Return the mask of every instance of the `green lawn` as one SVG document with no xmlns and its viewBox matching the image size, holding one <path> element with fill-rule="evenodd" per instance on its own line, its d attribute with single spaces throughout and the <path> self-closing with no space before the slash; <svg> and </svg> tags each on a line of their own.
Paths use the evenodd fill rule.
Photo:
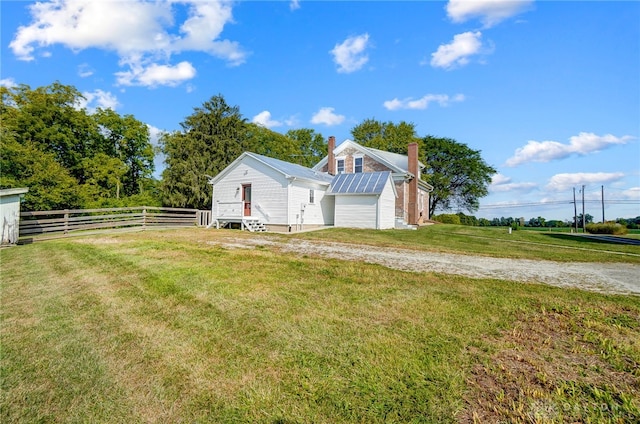
<svg viewBox="0 0 640 424">
<path fill-rule="evenodd" d="M 1 270 L 0 363 L 1 381 L 0 422 L 224 422 L 295 423 L 482 422 L 587 422 L 632 422 L 640 420 L 640 298 L 631 296 L 610 296 L 545 286 L 426 273 L 407 273 L 369 264 L 287 254 L 269 248 L 231 249 L 212 243 L 221 237 L 252 237 L 248 233 L 195 229 L 81 237 L 39 243 L 0 250 Z M 428 246 L 411 239 L 427 233 L 421 231 L 392 236 L 385 244 Z M 324 237 L 323 232 L 297 236 Z M 461 237 L 457 228 L 451 238 Z"/>
<path fill-rule="evenodd" d="M 507 228 L 462 226 L 458 225 L 439 224 L 422 227 L 415 231 L 401 230 L 387 230 L 377 231 L 336 228 L 320 231 L 283 236 L 380 246 L 499 257 L 527 259 L 538 259 L 568 262 L 619 262 L 640 263 L 640 246 L 607 243 L 565 233 L 529 231 L 519 230 L 508 233 Z"/>
</svg>

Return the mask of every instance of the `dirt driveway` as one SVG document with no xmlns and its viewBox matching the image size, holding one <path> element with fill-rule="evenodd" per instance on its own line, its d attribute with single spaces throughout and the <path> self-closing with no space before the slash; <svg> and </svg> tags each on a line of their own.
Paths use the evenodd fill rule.
<svg viewBox="0 0 640 424">
<path fill-rule="evenodd" d="M 225 238 L 209 243 L 231 248 L 254 248 L 258 246 L 267 246 L 288 252 L 300 254 L 315 255 L 346 260 L 355 260 L 378 264 L 395 269 L 417 272 L 423 271 L 462 275 L 474 278 L 492 278 L 525 282 L 539 282 L 560 287 L 572 287 L 604 293 L 627 294 L 640 295 L 640 265 L 619 263 L 564 263 L 551 261 L 496 258 L 391 248 L 375 248 L 368 246 L 320 241 L 299 240 L 277 241 L 257 236 L 253 238 Z"/>
</svg>

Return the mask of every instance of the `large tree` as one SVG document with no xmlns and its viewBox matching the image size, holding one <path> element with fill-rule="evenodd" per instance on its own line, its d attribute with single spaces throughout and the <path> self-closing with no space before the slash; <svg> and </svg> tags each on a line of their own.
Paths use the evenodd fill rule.
<svg viewBox="0 0 640 424">
<path fill-rule="evenodd" d="M 364 146 L 401 154 L 406 154 L 408 144 L 412 142 L 416 142 L 420 144 L 421 140 L 418 136 L 415 129 L 415 124 L 402 121 L 397 124 L 390 122 L 381 122 L 374 119 L 367 119 L 350 130 L 354 141 Z"/>
<path fill-rule="evenodd" d="M 327 155 L 327 145 L 322 134 L 316 132 L 312 129 L 295 129 L 287 131 L 286 136 L 293 141 L 297 149 L 297 153 L 295 157 L 292 157 L 290 161 L 306 167 L 311 167 L 321 160 L 325 156 Z"/>
<path fill-rule="evenodd" d="M 180 124 L 183 130 L 165 134 L 161 139 L 162 150 L 165 155 L 166 167 L 162 175 L 163 179 L 162 183 L 163 203 L 174 207 L 209 208 L 211 200 L 211 189 L 207 182 L 207 175 L 215 176 L 246 150 L 248 137 L 246 120 L 241 115 L 238 107 L 228 105 L 222 95 L 216 95 L 199 107 Z"/>
<path fill-rule="evenodd" d="M 427 136 L 422 139 L 421 156 L 426 166 L 424 177 L 434 188 L 430 198 L 429 215 L 432 216 L 436 210 L 446 210 L 453 209 L 473 212 L 478 209 L 480 199 L 488 194 L 488 186 L 496 170 L 485 162 L 481 156 L 480 151 L 471 149 L 465 144 L 449 138 Z"/>
<path fill-rule="evenodd" d="M 121 116 L 111 109 L 90 113 L 81 106 L 86 100 L 76 88 L 57 83 L 33 89 L 26 85 L 9 88 L 0 86 L 0 129 L 3 140 L 0 151 L 4 165 L 2 171 L 2 187 L 26 186 L 30 189 L 25 198 L 25 209 L 45 209 L 97 207 L 107 203 L 116 206 L 128 203 L 124 197 L 140 196 L 150 184 L 153 167 L 153 148 L 150 142 L 148 126 L 129 115 Z"/>
</svg>

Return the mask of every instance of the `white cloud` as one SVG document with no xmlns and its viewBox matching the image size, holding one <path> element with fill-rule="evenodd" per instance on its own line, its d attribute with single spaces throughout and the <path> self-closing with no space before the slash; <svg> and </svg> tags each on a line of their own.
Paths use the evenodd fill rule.
<svg viewBox="0 0 640 424">
<path fill-rule="evenodd" d="M 271 113 L 265 110 L 253 117 L 252 122 L 267 128 L 277 127 L 278 126 L 282 126 L 282 123 L 276 120 L 271 120 Z"/>
<path fill-rule="evenodd" d="M 86 91 L 81 94 L 86 98 L 83 100 L 81 99 L 78 105 L 79 110 L 85 108 L 90 113 L 94 113 L 97 108 L 108 109 L 115 110 L 120 105 L 115 95 L 109 92 L 106 92 L 100 89 L 95 90 L 90 92 Z"/>
<path fill-rule="evenodd" d="M 17 87 L 17 84 L 13 78 L 3 78 L 5 79 L 0 79 L 0 86 L 6 87 L 9 88 Z"/>
<path fill-rule="evenodd" d="M 444 107 L 449 105 L 453 102 L 459 102 L 464 101 L 465 97 L 464 95 L 460 94 L 450 97 L 449 95 L 441 94 L 428 94 L 417 100 L 410 98 L 406 98 L 402 100 L 395 98 L 393 100 L 385 101 L 383 104 L 385 108 L 389 110 L 410 109 L 418 109 L 420 110 L 428 108 L 429 104 L 435 102 Z"/>
<path fill-rule="evenodd" d="M 172 54 L 188 51 L 204 52 L 223 59 L 233 66 L 244 62 L 246 54 L 237 43 L 219 38 L 226 24 L 232 21 L 232 3 L 225 1 L 187 1 L 183 2 L 130 0 L 125 1 L 59 0 L 50 2 L 39 2 L 29 6 L 32 22 L 26 26 L 20 26 L 9 46 L 20 60 L 33 60 L 36 50 L 59 44 L 74 51 L 95 48 L 116 52 L 120 58 L 120 66 L 130 66 L 129 72 L 138 73 L 134 67 L 151 68 L 146 74 L 161 71 L 173 70 L 186 71 L 185 64 L 174 66 L 169 63 Z M 130 81 L 136 80 L 144 86 L 144 78 L 130 77 Z M 172 81 L 180 81 L 186 74 L 182 73 Z M 175 21 L 183 16 L 187 16 L 182 23 Z M 154 77 L 150 85 L 157 85 Z"/>
<path fill-rule="evenodd" d="M 310 123 L 317 124 L 323 124 L 329 126 L 338 125 L 342 123 L 345 119 L 344 115 L 339 115 L 334 113 L 334 108 L 330 107 L 323 107 L 317 112 L 313 116 Z"/>
<path fill-rule="evenodd" d="M 509 192 L 516 191 L 522 193 L 526 193 L 531 191 L 537 188 L 538 184 L 533 182 L 513 183 L 511 182 L 511 178 L 497 172 L 492 178 L 491 183 L 489 187 L 489 191 L 493 193 L 500 192 Z"/>
<path fill-rule="evenodd" d="M 168 65 L 159 65 L 154 63 L 146 67 L 140 64 L 131 63 L 131 70 L 116 73 L 117 81 L 118 85 L 123 85 L 130 86 L 137 85 L 153 87 L 160 86 L 176 86 L 185 81 L 191 79 L 195 76 L 196 72 L 195 68 L 188 62 L 184 61 L 174 66 Z"/>
<path fill-rule="evenodd" d="M 621 195 L 623 199 L 632 200 L 640 200 L 640 187 L 632 187 L 622 192 Z"/>
<path fill-rule="evenodd" d="M 620 172 L 612 173 L 565 173 L 557 174 L 551 177 L 546 187 L 548 190 L 559 191 L 564 191 L 583 185 L 597 184 L 597 185 L 614 182 L 620 180 L 625 177 L 625 174 Z"/>
<path fill-rule="evenodd" d="M 338 72 L 343 73 L 350 73 L 360 69 L 368 62 L 368 57 L 365 52 L 366 48 L 368 47 L 369 35 L 365 33 L 361 35 L 352 37 L 348 37 L 345 41 L 340 44 L 336 44 L 334 48 L 330 52 L 334 57 L 334 61 L 338 66 Z"/>
<path fill-rule="evenodd" d="M 634 137 L 630 136 L 617 137 L 609 134 L 601 136 L 591 133 L 582 132 L 575 136 L 570 137 L 569 144 L 564 144 L 554 141 L 544 141 L 540 142 L 532 140 L 527 142 L 525 146 L 517 149 L 512 157 L 506 161 L 506 165 L 512 167 L 529 162 L 547 162 L 555 160 L 563 159 L 573 154 L 581 155 L 585 155 L 596 152 L 614 145 L 625 144 Z"/>
<path fill-rule="evenodd" d="M 290 10 L 296 10 L 300 8 L 301 7 L 300 4 L 299 0 L 293 0 L 289 2 Z"/>
<path fill-rule="evenodd" d="M 482 46 L 480 39 L 482 36 L 481 32 L 478 31 L 474 32 L 467 32 L 455 35 L 451 43 L 440 45 L 436 52 L 432 53 L 431 66 L 447 69 L 452 69 L 456 67 L 463 66 L 469 63 L 469 57 L 480 53 Z"/>
<path fill-rule="evenodd" d="M 151 125 L 147 124 L 148 129 L 149 131 L 150 139 L 150 143 L 154 146 L 159 146 L 159 141 L 161 137 L 165 132 L 165 131 Z"/>
<path fill-rule="evenodd" d="M 78 74 L 81 78 L 85 78 L 90 76 L 94 74 L 94 71 L 88 64 L 84 63 L 78 66 Z"/>
<path fill-rule="evenodd" d="M 474 18 L 479 18 L 485 27 L 491 27 L 506 19 L 519 14 L 529 9 L 534 1 L 531 0 L 450 0 L 446 7 L 447 13 L 450 19 L 456 23 L 461 23 Z"/>
</svg>

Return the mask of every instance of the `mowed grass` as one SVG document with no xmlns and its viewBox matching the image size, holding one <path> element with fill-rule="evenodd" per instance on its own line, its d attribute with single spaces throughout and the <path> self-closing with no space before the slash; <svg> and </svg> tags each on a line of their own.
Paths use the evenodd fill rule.
<svg viewBox="0 0 640 424">
<path fill-rule="evenodd" d="M 360 244 L 382 247 L 401 248 L 508 258 L 543 260 L 566 262 L 617 262 L 640 263 L 640 246 L 628 245 L 605 242 L 565 233 L 519 230 L 508 233 L 507 228 L 487 227 L 478 227 L 444 224 L 437 224 L 422 227 L 415 231 L 401 230 L 387 230 L 377 231 L 335 228 L 319 231 L 283 236 L 291 237 Z"/>
<path fill-rule="evenodd" d="M 280 253 L 276 248 L 234 249 L 215 243 L 222 237 L 236 237 L 236 232 L 190 229 L 86 237 L 40 243 L 1 250 L 1 383 L 0 422 L 256 422 L 260 423 L 493 422 L 569 421 L 630 422 L 640 420 L 640 301 L 638 297 L 610 296 L 538 285 L 433 274 L 400 272 L 374 265 Z"/>
</svg>

